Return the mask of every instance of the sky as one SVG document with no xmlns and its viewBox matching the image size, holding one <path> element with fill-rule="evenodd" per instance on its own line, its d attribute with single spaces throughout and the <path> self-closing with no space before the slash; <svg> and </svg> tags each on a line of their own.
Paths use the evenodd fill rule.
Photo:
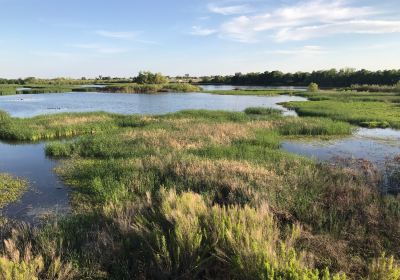
<svg viewBox="0 0 400 280">
<path fill-rule="evenodd" d="M 349 67 L 358 69 L 379 70 L 400 68 L 400 0 L 213 0 L 111 0 L 0 0 L 0 77 L 12 78 L 33 76 L 46 78 L 59 77 L 94 77 L 99 75 L 126 77 L 134 76 L 142 69 L 174 76 L 188 74 L 196 76 L 272 71 L 279 70 L 284 72 L 307 71 Z"/>
</svg>

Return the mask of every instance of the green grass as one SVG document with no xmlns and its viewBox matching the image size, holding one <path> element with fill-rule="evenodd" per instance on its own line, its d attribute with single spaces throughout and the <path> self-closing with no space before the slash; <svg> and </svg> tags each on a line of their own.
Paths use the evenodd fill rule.
<svg viewBox="0 0 400 280">
<path fill-rule="evenodd" d="M 336 121 L 328 119 L 320 118 L 288 118 L 279 125 L 279 134 L 287 136 L 328 136 L 349 135 L 353 132 L 354 128 L 350 124 L 340 121 Z"/>
<path fill-rule="evenodd" d="M 400 102 L 400 98 L 399 94 L 395 93 L 375 92 L 366 92 L 348 91 L 344 91 L 320 91 L 312 93 L 313 92 L 303 92 L 296 94 L 307 98 L 312 101 L 323 101 L 328 100 L 344 102 L 387 102 L 398 103 Z"/>
<path fill-rule="evenodd" d="M 0 95 L 12 95 L 16 94 L 17 88 L 21 86 L 16 85 L 2 84 L 0 84 Z"/>
<path fill-rule="evenodd" d="M 329 101 L 314 101 L 312 102 L 292 102 L 284 104 L 287 108 L 294 109 L 300 116 L 319 116 L 328 117 L 335 120 L 346 121 L 356 125 L 371 127 L 384 127 L 400 128 L 400 108 L 397 104 L 378 102 L 351 102 Z"/>
<path fill-rule="evenodd" d="M 54 115 L 47 115 L 35 117 L 30 119 L 14 118 L 10 117 L 7 113 L 1 112 L 0 115 L 0 138 L 4 140 L 29 141 L 37 141 L 41 140 L 75 136 L 85 134 L 92 134 L 111 129 L 116 126 L 115 118 L 112 114 L 102 113 L 86 113 L 72 114 L 66 113 Z"/>
<path fill-rule="evenodd" d="M 18 200 L 27 189 L 27 182 L 23 180 L 16 178 L 13 177 L 7 174 L 1 173 L 0 174 L 0 209 L 9 204 Z"/>
<path fill-rule="evenodd" d="M 252 107 L 245 109 L 245 111 L 244 112 L 249 115 L 265 115 L 274 116 L 278 116 L 282 115 L 282 111 L 278 109 L 261 107 Z"/>
<path fill-rule="evenodd" d="M 295 93 L 296 93 L 296 91 L 290 90 L 279 90 L 275 89 L 261 90 L 252 90 L 248 89 L 246 90 L 222 90 L 208 91 L 204 91 L 207 93 L 219 95 L 243 95 L 264 96 L 268 96 L 287 95 L 291 95 Z"/>
</svg>

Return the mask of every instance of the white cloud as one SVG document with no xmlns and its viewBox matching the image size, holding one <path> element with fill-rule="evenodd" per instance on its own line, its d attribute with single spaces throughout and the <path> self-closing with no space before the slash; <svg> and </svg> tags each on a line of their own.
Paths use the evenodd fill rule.
<svg viewBox="0 0 400 280">
<path fill-rule="evenodd" d="M 230 15 L 247 13 L 251 11 L 250 7 L 246 5 L 242 5 L 222 6 L 218 6 L 214 4 L 209 4 L 208 6 L 208 10 L 213 13 L 224 15 Z"/>
<path fill-rule="evenodd" d="M 134 32 L 118 31 L 119 32 L 111 31 L 102 30 L 98 30 L 94 32 L 96 33 L 96 34 L 104 37 L 120 39 L 132 39 L 136 37 L 138 33 Z"/>
<path fill-rule="evenodd" d="M 305 40 L 318 37 L 323 37 L 338 34 L 380 34 L 395 33 L 400 32 L 400 21 L 369 20 L 359 20 L 357 21 L 347 21 L 321 25 L 309 26 L 292 28 L 288 28 L 280 30 L 276 35 L 276 39 L 281 42 L 285 41 L 296 40 Z"/>
<path fill-rule="evenodd" d="M 216 33 L 217 31 L 218 30 L 205 28 L 198 26 L 194 26 L 193 25 L 192 30 L 190 33 L 193 35 L 202 36 L 208 36 Z"/>
<path fill-rule="evenodd" d="M 380 11 L 368 6 L 355 6 L 346 0 L 308 0 L 285 6 L 260 13 L 251 15 L 242 15 L 234 17 L 222 23 L 217 30 L 221 37 L 243 42 L 255 42 L 269 37 L 273 38 L 277 41 L 302 40 L 306 40 L 312 38 L 340 34 L 356 33 L 365 34 L 376 34 L 400 32 L 399 27 L 399 21 L 382 19 L 378 20 L 377 17 L 385 14 Z"/>
</svg>

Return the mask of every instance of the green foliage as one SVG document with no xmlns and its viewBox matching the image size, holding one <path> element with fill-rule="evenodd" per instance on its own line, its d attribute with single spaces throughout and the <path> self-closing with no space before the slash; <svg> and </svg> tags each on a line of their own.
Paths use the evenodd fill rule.
<svg viewBox="0 0 400 280">
<path fill-rule="evenodd" d="M 358 70 L 348 68 L 338 70 L 333 69 L 309 72 L 283 73 L 279 71 L 252 72 L 246 74 L 238 73 L 233 76 L 222 76 L 202 77 L 202 82 L 210 84 L 246 85 L 275 86 L 279 85 L 286 86 L 307 86 L 312 82 L 318 83 L 320 86 L 327 87 L 349 87 L 353 84 L 362 84 L 366 83 L 371 84 L 392 86 L 395 83 L 400 80 L 400 70 L 368 71 L 364 69 Z"/>
<path fill-rule="evenodd" d="M 389 93 L 393 92 L 398 93 L 400 92 L 400 88 L 399 83 L 398 81 L 396 84 L 392 85 L 352 85 L 350 88 L 353 90 L 359 91 L 378 92 Z"/>
<path fill-rule="evenodd" d="M 293 248 L 287 243 L 279 241 L 280 232 L 267 206 L 258 210 L 248 207 L 243 208 L 235 206 L 228 207 L 210 206 L 198 195 L 190 192 L 178 195 L 173 191 L 166 192 L 162 189 L 154 203 L 141 210 L 142 214 L 133 220 L 134 233 L 139 236 L 141 257 L 146 265 L 146 276 L 150 278 L 156 277 L 169 278 L 195 278 L 201 275 L 215 278 L 242 279 L 346 279 L 338 276 L 329 277 L 329 272 L 325 272 L 324 276 L 316 270 L 308 269 L 302 262 Z"/>
<path fill-rule="evenodd" d="M 149 93 L 172 92 L 196 92 L 201 91 L 199 87 L 184 83 L 180 84 L 144 84 L 131 83 L 127 84 L 116 84 L 108 85 L 103 88 L 98 88 L 97 91 L 105 92 L 118 93 Z"/>
<path fill-rule="evenodd" d="M 168 79 L 165 77 L 160 73 L 152 73 L 148 71 L 141 71 L 143 72 L 139 72 L 138 76 L 134 79 L 135 81 L 136 82 L 140 84 L 164 84 L 168 83 Z"/>
<path fill-rule="evenodd" d="M 59 257 L 54 257 L 46 263 L 42 255 L 33 255 L 32 250 L 32 245 L 29 243 L 26 247 L 21 250 L 18 248 L 16 242 L 12 239 L 4 240 L 4 254 L 0 254 L 0 275 L 1 279 L 23 280 L 27 279 L 32 280 L 46 279 L 51 280 L 65 280 L 74 279 L 76 273 L 75 272 L 73 266 L 69 263 L 63 263 Z"/>
<path fill-rule="evenodd" d="M 317 92 L 319 91 L 319 87 L 318 84 L 317 84 L 313 82 L 312 84 L 311 82 L 308 86 L 308 91 L 310 92 L 314 92 L 312 93 Z"/>
</svg>

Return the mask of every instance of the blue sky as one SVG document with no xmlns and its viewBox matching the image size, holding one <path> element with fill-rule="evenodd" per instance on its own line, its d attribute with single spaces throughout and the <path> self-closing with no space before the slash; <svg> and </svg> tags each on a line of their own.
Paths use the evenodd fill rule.
<svg viewBox="0 0 400 280">
<path fill-rule="evenodd" d="M 119 0 L 0 0 L 0 77 L 25 77 L 29 76 L 46 77 L 93 77 L 98 75 L 135 76 L 139 70 L 149 70 L 171 75 L 181 75 L 188 73 L 195 75 L 227 74 L 268 70 L 301 71 L 350 67 L 374 70 L 400 68 L 400 4 L 398 0 L 284 0 L 280 1 L 264 0 L 149 0 L 145 1 Z"/>
</svg>

